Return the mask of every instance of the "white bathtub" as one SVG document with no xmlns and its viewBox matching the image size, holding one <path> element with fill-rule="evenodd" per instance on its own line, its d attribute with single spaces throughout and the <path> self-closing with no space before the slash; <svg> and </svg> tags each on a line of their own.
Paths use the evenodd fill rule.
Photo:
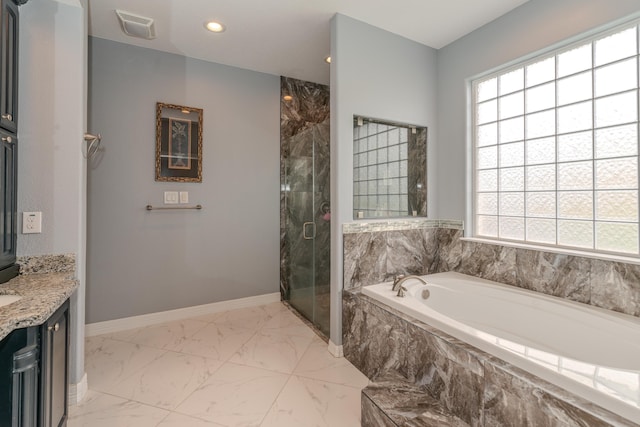
<svg viewBox="0 0 640 427">
<path fill-rule="evenodd" d="M 429 284 L 425 285 L 415 279 L 406 280 L 403 285 L 408 291 L 405 297 L 397 297 L 390 282 L 364 287 L 362 293 L 420 320 L 476 347 L 532 373 L 558 386 L 593 402 L 636 423 L 640 423 L 640 319 L 537 293 L 457 273 L 448 272 L 422 276 Z M 429 290 L 429 298 L 423 299 L 424 288 Z"/>
</svg>

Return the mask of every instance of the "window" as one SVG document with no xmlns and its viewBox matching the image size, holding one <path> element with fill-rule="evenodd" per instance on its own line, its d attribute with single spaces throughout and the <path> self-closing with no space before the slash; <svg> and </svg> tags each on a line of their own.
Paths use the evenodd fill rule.
<svg viewBox="0 0 640 427">
<path fill-rule="evenodd" d="M 638 115 L 639 62 L 638 49 L 638 22 L 479 79 L 473 81 L 474 109 L 474 200 L 473 213 L 475 237 L 564 247 L 590 251 L 639 256 Z"/>
<path fill-rule="evenodd" d="M 427 128 L 354 116 L 353 141 L 354 162 L 353 199 L 354 219 L 417 216 L 426 216 L 426 156 Z"/>
</svg>

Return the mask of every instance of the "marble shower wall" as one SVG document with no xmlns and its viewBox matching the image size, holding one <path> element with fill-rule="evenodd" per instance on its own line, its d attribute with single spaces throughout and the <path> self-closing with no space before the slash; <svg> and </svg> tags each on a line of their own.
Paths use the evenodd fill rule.
<svg viewBox="0 0 640 427">
<path fill-rule="evenodd" d="M 327 86 L 285 77 L 281 77 L 281 150 L 280 169 L 281 181 L 280 204 L 281 208 L 280 221 L 280 272 L 280 290 L 283 299 L 287 299 L 292 286 L 304 287 L 312 283 L 329 289 L 330 261 L 330 223 L 324 212 L 329 208 L 330 193 L 329 110 L 329 87 Z M 304 240 L 303 235 L 303 226 L 304 222 L 314 222 L 316 226 L 316 240 Z M 292 98 L 287 101 L 282 98 L 287 94 Z"/>
<path fill-rule="evenodd" d="M 592 305 L 598 307 L 640 317 L 640 265 L 601 260 L 462 240 L 462 222 L 426 220 L 410 222 L 347 224 L 344 228 L 344 280 L 345 290 L 391 280 L 398 274 L 425 274 L 454 271 Z"/>
</svg>

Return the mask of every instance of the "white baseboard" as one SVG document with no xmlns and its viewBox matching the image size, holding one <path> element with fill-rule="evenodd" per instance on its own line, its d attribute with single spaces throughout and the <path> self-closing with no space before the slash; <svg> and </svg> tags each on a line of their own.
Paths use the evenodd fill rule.
<svg viewBox="0 0 640 427">
<path fill-rule="evenodd" d="M 87 374 L 85 372 L 80 382 L 76 384 L 69 384 L 69 389 L 68 393 L 69 405 L 76 405 L 80 403 L 84 398 L 88 390 Z"/>
<path fill-rule="evenodd" d="M 87 337 L 153 325 L 165 322 L 178 320 L 236 309 L 262 305 L 280 301 L 280 293 L 272 293 L 268 294 L 256 296 L 189 307 L 161 312 L 123 318 L 89 324 L 85 325 L 85 336 Z"/>
<path fill-rule="evenodd" d="M 339 358 L 344 357 L 343 349 L 343 345 L 336 345 L 333 341 L 329 340 L 328 346 L 328 350 L 334 357 Z"/>
</svg>

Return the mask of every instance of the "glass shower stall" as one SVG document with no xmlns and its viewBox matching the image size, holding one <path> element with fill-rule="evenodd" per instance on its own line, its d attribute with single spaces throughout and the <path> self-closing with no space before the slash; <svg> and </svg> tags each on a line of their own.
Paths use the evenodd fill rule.
<svg viewBox="0 0 640 427">
<path fill-rule="evenodd" d="M 330 272 L 330 226 L 331 216 L 330 207 L 329 90 L 327 86 L 281 77 L 281 190 L 280 194 L 281 210 L 281 262 L 280 289 L 283 298 L 325 335 L 329 334 Z"/>
</svg>

